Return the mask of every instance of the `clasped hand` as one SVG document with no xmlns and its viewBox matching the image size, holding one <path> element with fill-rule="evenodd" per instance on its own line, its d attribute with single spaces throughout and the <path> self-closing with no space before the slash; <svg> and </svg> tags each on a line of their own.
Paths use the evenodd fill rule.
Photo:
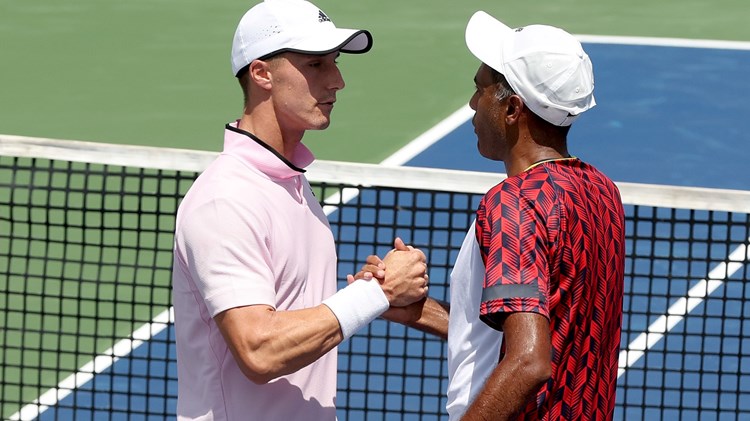
<svg viewBox="0 0 750 421">
<path fill-rule="evenodd" d="M 422 251 L 406 245 L 400 238 L 395 238 L 394 243 L 394 248 L 382 259 L 374 255 L 369 256 L 359 272 L 355 275 L 348 275 L 346 280 L 350 283 L 357 279 L 377 279 L 389 302 L 392 307 L 403 307 L 423 299 L 427 296 L 428 284 L 426 257 Z"/>
</svg>

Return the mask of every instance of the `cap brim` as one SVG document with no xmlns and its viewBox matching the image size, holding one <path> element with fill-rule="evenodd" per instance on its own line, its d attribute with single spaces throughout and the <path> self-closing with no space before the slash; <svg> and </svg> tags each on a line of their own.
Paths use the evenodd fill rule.
<svg viewBox="0 0 750 421">
<path fill-rule="evenodd" d="M 481 11 L 477 11 L 470 19 L 466 27 L 465 38 L 467 46 L 473 55 L 484 63 L 504 75 L 503 56 L 502 49 L 503 44 L 502 40 L 513 31 L 512 29 L 485 12 Z"/>
<path fill-rule="evenodd" d="M 372 45 L 372 37 L 368 30 L 360 30 L 337 28 L 332 28 L 331 30 L 323 31 L 312 37 L 307 37 L 303 40 L 288 48 L 275 52 L 275 54 L 282 52 L 294 52 L 312 54 L 326 54 L 338 51 L 355 54 L 365 53 L 371 49 Z"/>
</svg>

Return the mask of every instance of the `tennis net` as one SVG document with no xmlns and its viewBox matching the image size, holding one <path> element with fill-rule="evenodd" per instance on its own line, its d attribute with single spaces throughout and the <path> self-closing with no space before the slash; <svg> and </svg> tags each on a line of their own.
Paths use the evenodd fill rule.
<svg viewBox="0 0 750 421">
<path fill-rule="evenodd" d="M 177 205 L 199 172 L 215 157 L 215 153 L 7 136 L 0 136 L 0 397 L 3 419 L 172 419 L 176 404 L 176 367 L 170 296 L 173 230 Z M 616 419 L 736 419 L 750 417 L 750 322 L 748 244 L 750 240 L 750 192 L 619 183 L 627 215 L 627 253 L 623 328 Z M 481 195 L 503 177 L 497 174 L 317 161 L 307 174 L 328 216 L 338 246 L 340 286 L 345 285 L 344 275 L 356 272 L 368 254 L 385 254 L 396 235 L 426 252 L 430 263 L 431 297 L 448 299 L 448 276 Z M 445 419 L 446 351 L 443 341 L 379 319 L 339 347 L 338 419 Z"/>
</svg>

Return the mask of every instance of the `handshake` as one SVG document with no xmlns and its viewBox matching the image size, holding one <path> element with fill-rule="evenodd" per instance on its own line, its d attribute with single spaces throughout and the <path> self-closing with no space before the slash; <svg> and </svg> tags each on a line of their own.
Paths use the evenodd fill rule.
<svg viewBox="0 0 750 421">
<path fill-rule="evenodd" d="M 347 275 L 347 280 L 350 284 L 358 279 L 377 280 L 390 304 L 390 309 L 381 316 L 388 320 L 402 323 L 406 323 L 418 315 L 427 296 L 428 288 L 428 281 L 426 257 L 422 251 L 411 246 L 407 246 L 400 238 L 395 238 L 394 243 L 394 248 L 382 259 L 375 255 L 370 255 L 361 269 L 356 275 Z"/>
</svg>

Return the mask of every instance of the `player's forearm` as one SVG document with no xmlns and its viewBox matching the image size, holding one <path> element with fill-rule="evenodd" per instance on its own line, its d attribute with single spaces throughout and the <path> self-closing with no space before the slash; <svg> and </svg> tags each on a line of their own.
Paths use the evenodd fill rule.
<svg viewBox="0 0 750 421">
<path fill-rule="evenodd" d="M 250 306 L 228 310 L 216 317 L 216 321 L 235 358 L 247 377 L 257 383 L 265 383 L 280 376 L 292 373 L 312 363 L 388 309 L 389 302 L 377 281 L 360 280 L 355 282 L 323 301 L 321 305 L 311 308 L 298 310 L 276 311 L 268 306 Z"/>
<path fill-rule="evenodd" d="M 463 417 L 465 421 L 476 420 L 504 420 L 522 410 L 530 400 L 534 399 L 540 389 L 552 374 L 551 359 L 551 342 L 549 330 L 549 321 L 543 316 L 537 313 L 519 312 L 496 318 L 504 332 L 505 348 L 506 352 L 501 361 L 491 374 Z"/>
<path fill-rule="evenodd" d="M 419 330 L 439 337 L 444 340 L 447 340 L 448 334 L 448 326 L 450 306 L 449 303 L 430 298 L 425 301 L 420 318 L 406 325 Z"/>
<path fill-rule="evenodd" d="M 382 317 L 389 321 L 402 324 L 407 326 L 439 337 L 447 341 L 450 305 L 446 302 L 434 299 L 428 297 L 424 300 L 417 302 L 405 307 L 391 307 L 384 313 Z"/>
<path fill-rule="evenodd" d="M 321 305 L 313 308 L 289 311 L 271 311 L 261 320 L 255 319 L 243 334 L 229 335 L 233 343 L 230 347 L 243 373 L 255 383 L 263 384 L 281 376 L 293 373 L 317 360 L 339 344 L 343 339 L 337 318 L 328 307 Z"/>
<path fill-rule="evenodd" d="M 519 413 L 536 395 L 543 384 L 549 379 L 550 373 L 549 361 L 533 357 L 520 356 L 520 358 L 504 359 L 491 375 L 462 418 L 463 421 L 493 420 L 506 420 Z"/>
</svg>

